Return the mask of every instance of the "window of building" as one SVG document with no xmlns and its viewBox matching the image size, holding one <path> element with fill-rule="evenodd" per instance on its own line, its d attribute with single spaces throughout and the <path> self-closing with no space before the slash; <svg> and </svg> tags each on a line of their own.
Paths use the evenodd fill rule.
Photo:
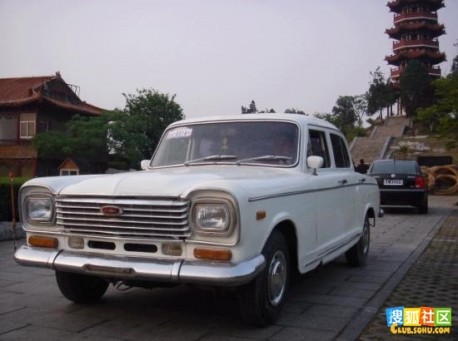
<svg viewBox="0 0 458 341">
<path fill-rule="evenodd" d="M 35 135 L 36 129 L 36 124 L 35 113 L 21 113 L 20 116 L 20 138 L 23 139 L 30 139 Z"/>
<path fill-rule="evenodd" d="M 49 117 L 46 115 L 39 115 L 38 120 L 38 128 L 37 133 L 47 132 L 49 129 Z"/>
<path fill-rule="evenodd" d="M 0 140 L 16 140 L 17 136 L 16 137 L 17 127 L 17 118 L 9 114 L 1 114 L 0 112 Z"/>
<path fill-rule="evenodd" d="M 79 170 L 73 169 L 61 169 L 60 172 L 60 176 L 79 175 Z"/>
</svg>

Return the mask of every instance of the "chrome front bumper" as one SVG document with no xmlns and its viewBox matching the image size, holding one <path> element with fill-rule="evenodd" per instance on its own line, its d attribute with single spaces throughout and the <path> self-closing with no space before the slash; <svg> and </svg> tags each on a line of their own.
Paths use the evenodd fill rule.
<svg viewBox="0 0 458 341">
<path fill-rule="evenodd" d="M 119 280 L 134 280 L 159 281 L 177 283 L 191 283 L 224 286 L 235 286 L 245 284 L 254 279 L 263 269 L 265 265 L 265 259 L 262 254 L 246 261 L 237 264 L 205 261 L 167 260 L 154 260 L 141 258 L 106 256 L 84 253 L 79 253 L 68 251 L 60 251 L 23 246 L 15 252 L 14 258 L 17 263 L 27 266 L 47 267 L 56 270 L 97 276 Z"/>
</svg>

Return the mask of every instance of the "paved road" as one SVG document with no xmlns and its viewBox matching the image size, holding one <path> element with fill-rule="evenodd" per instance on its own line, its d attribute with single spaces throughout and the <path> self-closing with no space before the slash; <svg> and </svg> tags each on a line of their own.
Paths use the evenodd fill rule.
<svg viewBox="0 0 458 341">
<path fill-rule="evenodd" d="M 405 209 L 390 210 L 371 231 L 371 252 L 368 265 L 364 268 L 348 268 L 343 258 L 325 266 L 298 279 L 293 283 L 282 315 L 275 325 L 261 329 L 240 324 L 233 294 L 186 287 L 148 290 L 142 289 L 110 288 L 103 301 L 95 305 L 85 306 L 73 304 L 62 297 L 56 285 L 53 272 L 47 269 L 29 268 L 16 265 L 12 259 L 13 245 L 12 241 L 0 242 L 0 340 L 158 340 L 297 340 L 324 340 L 328 339 L 353 340 L 358 336 L 424 249 L 453 208 L 452 204 L 457 201 L 457 197 L 430 197 L 430 215 L 418 215 L 415 210 Z"/>
</svg>

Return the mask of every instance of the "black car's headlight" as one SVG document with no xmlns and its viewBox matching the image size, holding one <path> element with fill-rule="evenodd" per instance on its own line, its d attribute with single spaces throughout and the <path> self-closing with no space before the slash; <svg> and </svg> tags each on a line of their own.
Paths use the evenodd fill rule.
<svg viewBox="0 0 458 341">
<path fill-rule="evenodd" d="M 203 192 L 195 193 L 192 198 L 191 213 L 190 217 L 191 221 L 191 226 L 195 236 L 198 240 L 206 237 L 215 238 L 221 237 L 230 239 L 231 237 L 236 238 L 237 233 L 236 232 L 238 221 L 238 216 L 236 203 L 234 199 L 229 195 L 227 193 L 215 191 L 211 191 L 207 192 Z"/>
</svg>

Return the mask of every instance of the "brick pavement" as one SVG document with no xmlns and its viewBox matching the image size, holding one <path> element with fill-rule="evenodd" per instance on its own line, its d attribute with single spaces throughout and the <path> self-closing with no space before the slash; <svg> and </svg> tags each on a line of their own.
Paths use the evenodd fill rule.
<svg viewBox="0 0 458 341">
<path fill-rule="evenodd" d="M 448 340 L 458 340 L 458 206 L 452 212 L 419 258 L 393 292 L 380 308 L 374 318 L 367 326 L 359 338 L 363 340 L 389 339 L 404 340 L 412 340 L 412 335 L 403 336 L 390 334 L 386 321 L 385 309 L 389 307 L 396 307 L 400 306 L 409 307 L 451 307 L 453 315 L 451 335 L 415 335 L 415 339 Z"/>
</svg>

